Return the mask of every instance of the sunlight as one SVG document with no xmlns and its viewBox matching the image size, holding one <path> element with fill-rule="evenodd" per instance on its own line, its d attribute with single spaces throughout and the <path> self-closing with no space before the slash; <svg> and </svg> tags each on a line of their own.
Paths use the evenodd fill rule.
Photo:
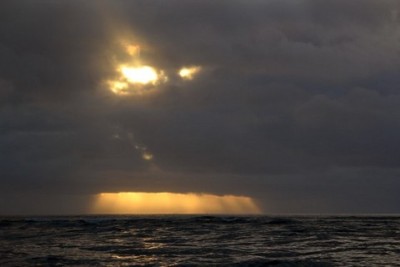
<svg viewBox="0 0 400 267">
<path fill-rule="evenodd" d="M 134 45 L 128 44 L 124 46 L 126 47 L 125 48 L 128 54 L 132 56 L 138 56 L 139 58 L 140 54 L 140 46 L 138 45 Z"/>
<path fill-rule="evenodd" d="M 191 67 L 185 67 L 180 69 L 178 73 L 179 75 L 182 79 L 191 80 L 193 79 L 195 74 L 197 74 L 200 70 L 201 68 L 198 66 L 193 66 Z"/>
<path fill-rule="evenodd" d="M 128 94 L 127 90 L 129 86 L 129 84 L 125 82 L 117 81 L 109 81 L 108 83 L 111 91 L 116 94 L 119 95 L 123 95 Z"/>
<path fill-rule="evenodd" d="M 126 65 L 122 65 L 117 69 L 121 76 L 115 80 L 111 80 L 107 82 L 109 88 L 114 94 L 122 96 L 137 95 L 142 95 L 151 93 L 155 91 L 157 85 L 164 83 L 168 80 L 168 77 L 163 74 L 165 73 L 161 70 L 157 70 L 151 66 L 143 65 L 134 66 Z"/>
<path fill-rule="evenodd" d="M 164 89 L 161 85 L 170 82 L 168 76 L 170 70 L 159 69 L 159 66 L 154 66 L 147 62 L 146 57 L 148 50 L 136 43 L 133 43 L 123 40 L 118 43 L 125 52 L 125 58 L 121 58 L 115 57 L 114 65 L 115 75 L 111 80 L 106 81 L 109 90 L 116 95 L 123 97 L 152 95 Z M 195 76 L 202 68 L 198 66 L 193 65 L 180 68 L 177 74 L 184 80 L 193 80 Z M 145 159 L 151 159 L 150 155 L 145 157 Z"/>
<path fill-rule="evenodd" d="M 122 74 L 129 83 L 149 84 L 150 83 L 155 84 L 159 78 L 159 76 L 154 68 L 147 66 L 129 67 L 131 66 L 121 66 L 120 70 Z"/>
<path fill-rule="evenodd" d="M 208 194 L 180 193 L 169 193 L 165 192 L 159 193 L 131 192 L 122 192 L 118 193 L 102 193 L 97 195 L 91 213 L 96 214 L 260 214 L 261 211 L 250 197 L 228 195 L 220 196 Z"/>
</svg>

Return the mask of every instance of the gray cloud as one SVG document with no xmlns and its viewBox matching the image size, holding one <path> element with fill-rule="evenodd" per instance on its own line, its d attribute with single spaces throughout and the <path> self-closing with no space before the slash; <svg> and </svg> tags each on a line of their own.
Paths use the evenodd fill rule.
<svg viewBox="0 0 400 267">
<path fill-rule="evenodd" d="M 42 200 L 61 199 L 63 212 L 84 212 L 84 205 L 77 205 L 76 199 L 89 199 L 91 194 L 106 191 L 167 191 L 245 194 L 256 197 L 268 212 L 399 212 L 398 197 L 393 188 L 398 188 L 400 117 L 400 96 L 398 91 L 400 59 L 399 3 L 395 1 L 308 1 L 137 1 L 133 2 L 119 1 L 1 1 L 0 6 L 0 169 L 1 190 L 4 199 L 19 199 L 15 205 L 0 204 L 0 212 L 60 212 L 55 205 L 27 205 L 38 194 Z M 165 70 L 172 76 L 169 84 L 161 85 L 158 94 L 142 97 L 119 97 L 112 94 L 103 83 L 114 76 L 113 60 L 127 58 L 118 45 L 118 40 L 128 34 L 146 45 L 141 55 L 144 60 Z M 173 73 L 183 65 L 200 65 L 204 68 L 192 82 L 181 82 Z M 145 161 L 135 145 L 145 146 L 155 157 L 151 162 Z M 73 200 L 76 209 L 67 208 L 68 198 L 73 195 Z"/>
</svg>

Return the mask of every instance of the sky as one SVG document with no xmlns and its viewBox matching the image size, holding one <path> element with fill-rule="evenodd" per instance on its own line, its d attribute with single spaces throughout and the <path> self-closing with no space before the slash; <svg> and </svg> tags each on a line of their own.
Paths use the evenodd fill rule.
<svg viewBox="0 0 400 267">
<path fill-rule="evenodd" d="M 244 196 L 253 198 L 266 214 L 303 213 L 400 213 L 400 89 L 400 2 L 395 0 L 255 0 L 181 1 L 175 0 L 99 1 L 1 0 L 0 9 L 0 214 L 77 214 L 87 212 L 94 195 L 104 192 L 165 192 Z M 143 84 L 135 83 L 124 74 L 124 69 L 132 72 L 138 61 L 151 69 L 149 75 L 157 75 L 158 80 Z M 183 67 L 196 69 L 191 77 L 180 77 L 179 72 Z"/>
</svg>

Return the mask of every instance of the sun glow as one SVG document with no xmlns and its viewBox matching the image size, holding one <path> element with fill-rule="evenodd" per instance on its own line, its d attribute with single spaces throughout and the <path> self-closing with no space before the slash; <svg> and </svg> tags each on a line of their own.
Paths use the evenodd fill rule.
<svg viewBox="0 0 400 267">
<path fill-rule="evenodd" d="M 148 83 L 154 84 L 158 81 L 159 77 L 157 71 L 153 68 L 149 66 L 140 66 L 136 67 L 128 66 L 121 66 L 120 71 L 124 77 L 128 82 L 133 84 L 137 83 L 142 84 L 150 84 Z"/>
<path fill-rule="evenodd" d="M 120 95 L 141 95 L 152 92 L 156 87 L 158 85 L 167 81 L 168 79 L 162 70 L 157 70 L 156 68 L 146 65 L 120 65 L 117 69 L 120 75 L 118 79 L 109 81 L 108 82 L 109 89 L 115 94 Z"/>
<path fill-rule="evenodd" d="M 193 79 L 195 74 L 197 74 L 200 70 L 201 68 L 198 66 L 193 66 L 191 67 L 185 67 L 180 69 L 178 73 L 179 75 L 182 79 L 191 80 Z"/>
<path fill-rule="evenodd" d="M 116 94 L 122 94 L 120 95 L 127 94 L 128 94 L 127 90 L 129 86 L 129 84 L 125 82 L 117 81 L 109 81 L 108 83 L 111 91 Z"/>
<path fill-rule="evenodd" d="M 102 193 L 97 195 L 91 212 L 94 214 L 260 214 L 261 211 L 250 197 L 228 195 L 220 196 L 208 194 L 198 194 L 190 193 L 186 194 L 176 193 L 169 193 L 165 192 L 159 193 L 127 192 L 121 192 L 119 193 Z"/>
<path fill-rule="evenodd" d="M 125 47 L 127 53 L 132 56 L 140 56 L 140 47 L 141 46 L 137 45 L 126 44 Z"/>
<path fill-rule="evenodd" d="M 109 90 L 116 95 L 123 96 L 136 96 L 151 95 L 164 89 L 162 84 L 171 82 L 168 77 L 171 73 L 177 71 L 177 74 L 184 80 L 193 80 L 202 67 L 194 65 L 183 67 L 177 70 L 167 69 L 165 71 L 149 63 L 146 59 L 148 55 L 149 48 L 144 48 L 140 45 L 136 43 L 132 43 L 122 39 L 119 43 L 121 49 L 125 51 L 124 57 L 116 56 L 113 65 L 115 72 L 114 79 L 106 81 Z"/>
</svg>

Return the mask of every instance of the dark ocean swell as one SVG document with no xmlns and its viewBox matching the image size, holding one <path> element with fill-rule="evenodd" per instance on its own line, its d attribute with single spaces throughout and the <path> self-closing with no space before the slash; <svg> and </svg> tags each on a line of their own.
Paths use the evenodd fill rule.
<svg viewBox="0 0 400 267">
<path fill-rule="evenodd" d="M 400 217 L 285 217 L 179 216 L 72 216 L 68 217 L 38 217 L 34 218 L 8 217 L 0 218 L 0 266 L 400 266 Z"/>
</svg>

